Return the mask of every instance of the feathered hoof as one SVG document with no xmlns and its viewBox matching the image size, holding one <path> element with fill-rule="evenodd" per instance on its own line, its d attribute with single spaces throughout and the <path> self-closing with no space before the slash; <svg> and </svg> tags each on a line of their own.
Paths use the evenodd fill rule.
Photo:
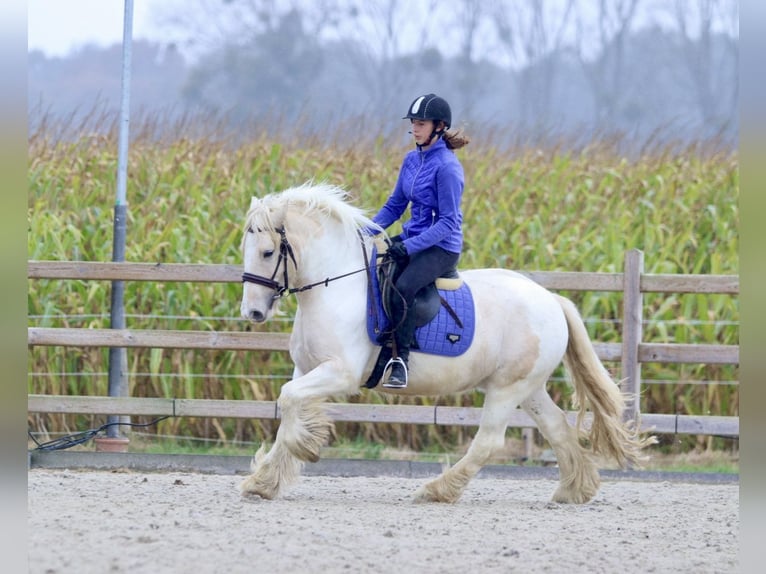
<svg viewBox="0 0 766 574">
<path fill-rule="evenodd" d="M 240 485 L 240 491 L 243 497 L 257 496 L 269 500 L 275 499 L 279 493 L 279 488 L 275 485 L 267 484 L 262 478 L 255 475 L 249 475 Z"/>
<path fill-rule="evenodd" d="M 596 494 L 598 490 L 590 491 L 576 490 L 565 488 L 561 486 L 555 491 L 551 501 L 558 503 L 573 504 L 584 504 L 590 501 Z"/>
<path fill-rule="evenodd" d="M 439 487 L 439 480 L 428 483 L 420 487 L 416 492 L 414 496 L 414 503 L 445 503 L 450 504 L 454 503 L 460 498 L 461 492 L 453 493 L 448 493 Z"/>
</svg>

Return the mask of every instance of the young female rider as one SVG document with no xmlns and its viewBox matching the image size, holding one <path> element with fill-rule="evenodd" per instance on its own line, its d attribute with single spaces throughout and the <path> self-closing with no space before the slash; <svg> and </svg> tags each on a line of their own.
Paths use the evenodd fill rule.
<svg viewBox="0 0 766 574">
<path fill-rule="evenodd" d="M 450 106 L 445 99 L 431 93 L 415 98 L 403 119 L 409 119 L 416 146 L 404 158 L 394 190 L 380 211 L 373 217 L 373 221 L 385 229 L 398 220 L 411 204 L 411 218 L 403 223 L 401 234 L 393 238 L 388 253 L 403 269 L 395 283 L 397 293 L 392 298 L 395 352 L 399 357 L 393 361 L 390 375 L 384 386 L 392 388 L 404 388 L 407 384 L 407 368 L 410 348 L 416 326 L 414 313 L 406 312 L 412 307 L 417 291 L 456 268 L 463 245 L 461 201 L 464 184 L 463 168 L 453 151 L 467 144 L 470 140 L 459 132 L 450 132 L 452 118 Z"/>
</svg>

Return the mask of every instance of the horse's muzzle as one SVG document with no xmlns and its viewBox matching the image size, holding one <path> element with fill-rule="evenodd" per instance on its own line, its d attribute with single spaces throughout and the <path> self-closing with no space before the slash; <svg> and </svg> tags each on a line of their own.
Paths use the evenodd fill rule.
<svg viewBox="0 0 766 574">
<path fill-rule="evenodd" d="M 241 316 L 245 319 L 253 323 L 261 323 L 267 321 L 271 316 L 274 305 L 278 298 L 273 292 L 265 291 L 260 287 L 255 286 L 250 283 L 245 283 L 240 310 Z"/>
</svg>

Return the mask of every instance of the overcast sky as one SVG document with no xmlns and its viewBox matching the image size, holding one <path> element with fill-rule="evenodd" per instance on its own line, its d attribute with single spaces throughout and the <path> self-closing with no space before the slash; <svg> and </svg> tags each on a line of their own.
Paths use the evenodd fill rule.
<svg viewBox="0 0 766 574">
<path fill-rule="evenodd" d="M 54 56 L 63 57 L 88 44 L 94 44 L 102 47 L 121 42 L 123 35 L 125 0 L 28 0 L 27 25 L 28 50 L 39 49 L 50 57 Z M 133 39 L 157 39 L 159 34 L 151 16 L 159 5 L 168 3 L 162 0 L 133 0 Z"/>
<path fill-rule="evenodd" d="M 125 0 L 28 0 L 27 25 L 28 50 L 39 49 L 50 57 L 64 57 L 89 44 L 105 47 L 122 42 L 124 21 Z M 158 23 L 165 17 L 180 10 L 188 10 L 189 5 L 182 0 L 133 0 L 133 39 L 145 39 L 168 42 L 167 28 Z M 669 15 L 673 4 L 668 0 L 642 0 L 633 26 L 642 27 L 648 24 L 673 25 Z M 555 14 L 557 9 L 563 9 L 564 0 L 546 0 L 545 6 Z M 408 9 L 413 10 L 418 6 L 425 7 L 428 3 L 424 0 L 407 0 Z M 595 3 L 581 2 L 578 9 L 589 17 L 589 9 L 594 10 Z M 499 52 L 491 47 L 480 54 L 496 61 Z M 685 0 L 690 14 L 696 14 L 697 0 Z M 441 48 L 458 46 L 460 42 L 442 42 Z M 400 31 L 403 38 L 413 37 L 404 26 Z M 723 0 L 722 5 L 736 5 L 737 0 Z M 362 40 L 369 35 L 365 33 L 360 36 Z M 691 28 L 692 35 L 695 28 L 693 24 Z M 482 44 L 480 37 L 476 43 Z M 586 55 L 590 55 L 586 45 Z M 517 6 L 525 6 L 520 2 Z"/>
</svg>

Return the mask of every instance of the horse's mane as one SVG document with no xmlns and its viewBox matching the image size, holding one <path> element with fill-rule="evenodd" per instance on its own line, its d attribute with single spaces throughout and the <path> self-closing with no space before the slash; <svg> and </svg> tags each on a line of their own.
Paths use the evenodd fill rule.
<svg viewBox="0 0 766 574">
<path fill-rule="evenodd" d="M 361 209 L 349 203 L 349 194 L 343 188 L 326 183 L 314 184 L 310 181 L 299 186 L 286 189 L 284 191 L 267 195 L 261 198 L 253 197 L 246 218 L 245 231 L 249 228 L 273 231 L 283 226 L 290 210 L 298 210 L 301 214 L 311 217 L 333 218 L 341 224 L 347 233 L 356 236 L 358 231 L 373 228 L 380 229 Z"/>
</svg>

